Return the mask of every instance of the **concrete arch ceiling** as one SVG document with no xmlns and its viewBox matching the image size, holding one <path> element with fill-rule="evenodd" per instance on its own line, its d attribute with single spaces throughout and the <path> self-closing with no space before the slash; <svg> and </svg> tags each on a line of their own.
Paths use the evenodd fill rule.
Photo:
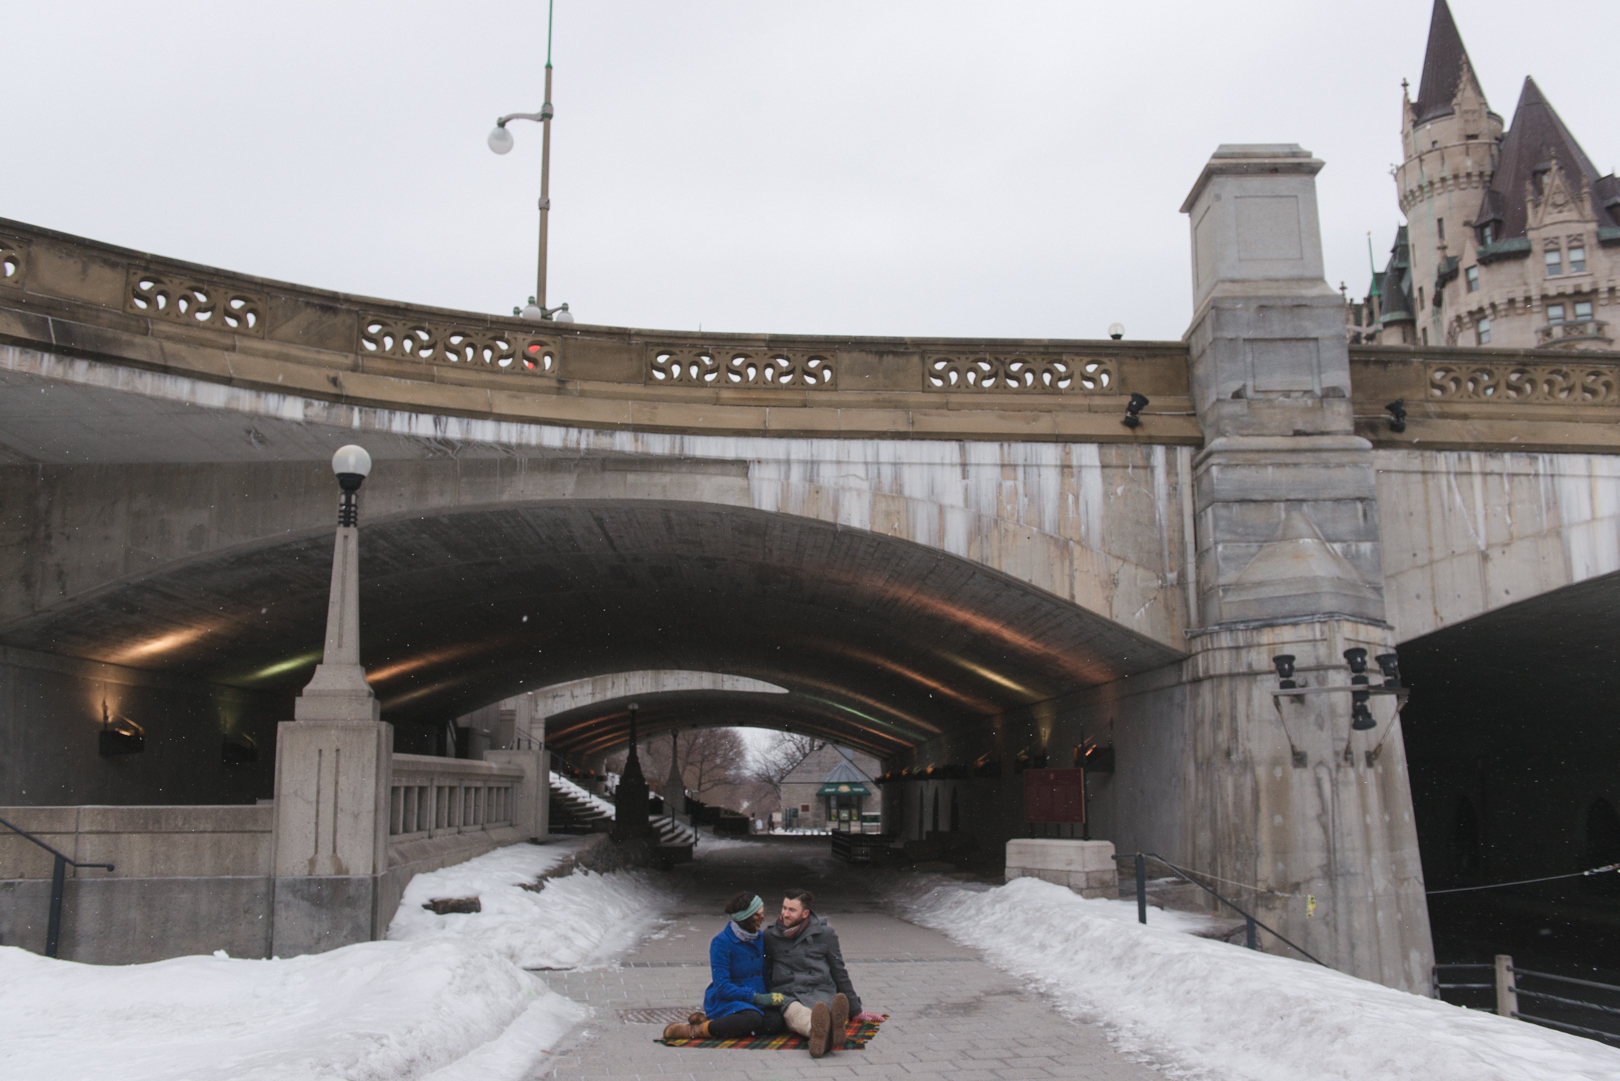
<svg viewBox="0 0 1620 1081">
<path fill-rule="evenodd" d="M 785 686 L 788 695 L 678 694 L 643 713 L 653 730 L 722 714 L 743 723 L 802 727 L 885 754 L 916 745 L 955 725 L 1167 664 L 1182 655 L 1062 599 L 977 564 L 906 541 L 781 514 L 704 504 L 644 501 L 573 501 L 361 522 L 362 656 L 387 718 L 397 724 L 435 724 L 514 694 L 598 674 L 655 669 L 724 672 Z M 110 589 L 6 628 L 6 644 L 174 673 L 234 686 L 291 692 L 302 686 L 320 655 L 331 555 L 330 535 L 231 553 Z M 616 731 L 620 703 L 603 703 L 572 719 L 579 742 L 603 750 L 595 727 Z"/>
</svg>

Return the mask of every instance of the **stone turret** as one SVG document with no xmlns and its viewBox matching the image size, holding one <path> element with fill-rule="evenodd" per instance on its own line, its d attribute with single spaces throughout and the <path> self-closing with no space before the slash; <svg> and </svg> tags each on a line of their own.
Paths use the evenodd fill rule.
<svg viewBox="0 0 1620 1081">
<path fill-rule="evenodd" d="M 1491 111 L 1446 1 L 1435 0 L 1419 92 L 1414 102 L 1403 89 L 1402 116 L 1403 163 L 1395 172 L 1400 208 L 1407 217 L 1416 330 L 1420 344 L 1445 344 L 1445 327 L 1453 313 L 1446 308 L 1447 301 L 1456 304 L 1456 291 L 1444 287 L 1459 276 L 1461 259 L 1471 241 L 1470 230 L 1475 209 L 1497 166 L 1498 141 L 1504 130 L 1503 118 Z"/>
</svg>

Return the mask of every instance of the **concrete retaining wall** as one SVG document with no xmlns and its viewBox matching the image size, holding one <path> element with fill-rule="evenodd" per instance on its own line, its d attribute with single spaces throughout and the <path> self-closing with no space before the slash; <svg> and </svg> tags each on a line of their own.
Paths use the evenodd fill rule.
<svg viewBox="0 0 1620 1081">
<path fill-rule="evenodd" d="M 1010 839 L 1006 845 L 1006 878 L 1033 877 L 1067 887 L 1087 898 L 1114 898 L 1118 896 L 1118 879 L 1112 842 L 1043 838 Z"/>
</svg>

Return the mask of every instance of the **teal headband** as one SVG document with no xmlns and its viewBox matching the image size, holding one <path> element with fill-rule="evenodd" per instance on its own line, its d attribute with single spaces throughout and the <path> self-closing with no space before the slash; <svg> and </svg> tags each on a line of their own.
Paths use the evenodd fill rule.
<svg viewBox="0 0 1620 1081">
<path fill-rule="evenodd" d="M 730 918 L 735 921 L 740 923 L 763 909 L 763 903 L 760 897 L 756 895 L 747 907 L 737 912 L 731 914 Z"/>
</svg>

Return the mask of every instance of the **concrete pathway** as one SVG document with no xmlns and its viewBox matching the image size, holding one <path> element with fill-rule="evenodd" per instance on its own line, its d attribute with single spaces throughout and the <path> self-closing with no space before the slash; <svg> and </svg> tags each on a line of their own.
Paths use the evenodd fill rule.
<svg viewBox="0 0 1620 1081">
<path fill-rule="evenodd" d="M 577 1081 L 601 1078 L 652 1078 L 700 1081 L 761 1081 L 812 1076 L 886 1078 L 934 1077 L 962 1081 L 1056 1077 L 1102 1081 L 1152 1081 L 1162 1076 L 1111 1051 L 1101 1028 L 1064 1019 L 1039 996 L 944 936 L 888 914 L 868 874 L 830 859 L 826 838 L 776 840 L 711 850 L 667 876 L 677 897 L 673 919 L 615 969 L 547 973 L 543 974 L 554 990 L 593 1007 L 595 1016 L 572 1047 L 558 1054 L 548 1077 Z M 708 980 L 707 943 L 723 925 L 722 903 L 741 888 L 760 893 L 772 909 L 793 885 L 816 892 L 814 908 L 837 928 L 852 979 L 867 1009 L 891 1015 L 867 1049 L 836 1052 L 814 1061 L 803 1051 L 759 1051 L 670 1048 L 654 1042 L 665 1024 L 698 1007 Z"/>
</svg>

